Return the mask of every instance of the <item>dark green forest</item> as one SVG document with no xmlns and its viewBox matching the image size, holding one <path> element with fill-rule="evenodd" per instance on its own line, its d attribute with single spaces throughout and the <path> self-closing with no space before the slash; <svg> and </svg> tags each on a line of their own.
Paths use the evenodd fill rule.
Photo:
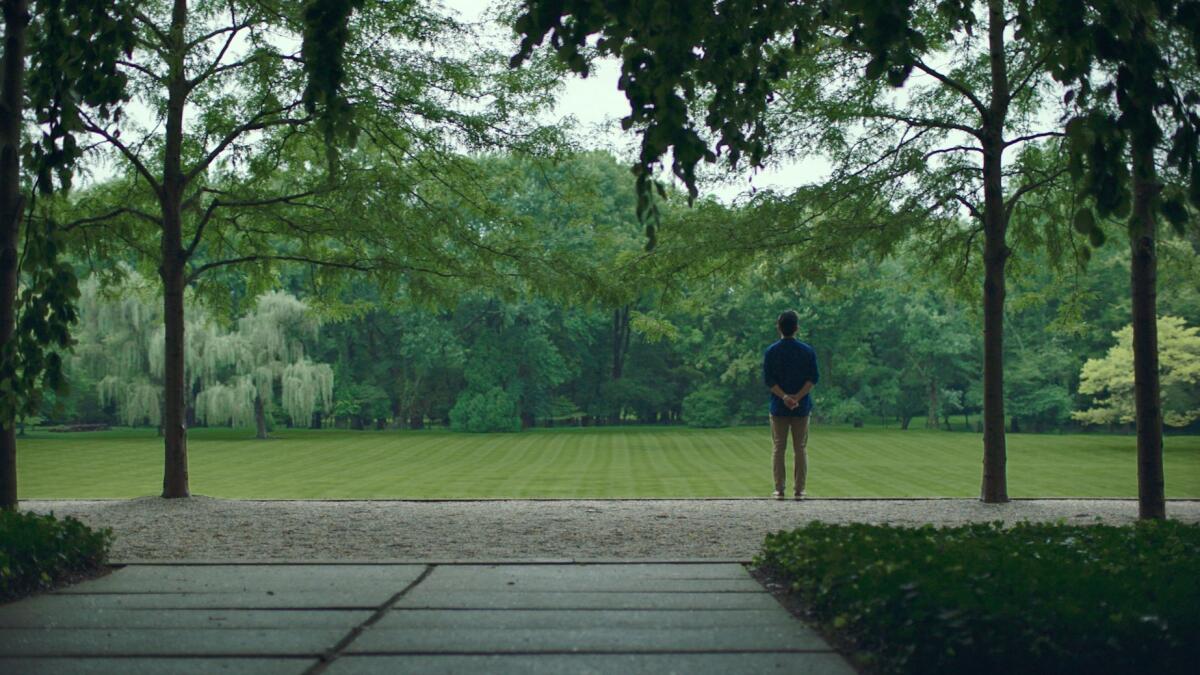
<svg viewBox="0 0 1200 675">
<path fill-rule="evenodd" d="M 635 212 L 634 184 L 625 166 L 606 153 L 538 161 L 496 157 L 480 160 L 478 169 L 498 179 L 491 200 L 524 219 L 521 226 L 531 241 L 515 263 L 499 262 L 491 274 L 451 280 L 431 298 L 404 284 L 384 284 L 357 277 L 323 287 L 304 265 L 286 267 L 279 287 L 315 308 L 305 311 L 322 324 L 318 330 L 289 329 L 312 361 L 330 365 L 333 375 L 331 406 L 316 406 L 309 419 L 292 419 L 279 404 L 266 410 L 267 426 L 335 426 L 354 429 L 421 428 L 432 425 L 467 431 L 515 431 L 532 426 L 688 423 L 699 427 L 764 422 L 767 396 L 761 382 L 761 353 L 776 337 L 773 320 L 783 308 L 801 313 L 800 337 L 816 347 L 823 373 L 814 415 L 819 423 L 872 424 L 908 428 L 914 416 L 926 427 L 977 431 L 980 423 L 980 321 L 970 269 L 933 268 L 918 237 L 899 242 L 886 257 L 852 246 L 835 266 L 829 258 L 810 260 L 820 276 L 797 272 L 811 266 L 805 246 L 760 255 L 731 271 L 709 267 L 721 254 L 677 243 L 683 229 L 729 227 L 700 220 L 685 207 L 676 208 L 663 224 L 661 250 L 648 255 Z M 1115 333 L 1129 324 L 1128 253 L 1119 246 L 1100 247 L 1087 263 L 1053 262 L 1046 251 L 1031 247 L 1013 260 L 1007 321 L 1007 422 L 1010 430 L 1041 432 L 1085 428 L 1128 431 L 1133 408 L 1119 381 L 1101 394 L 1080 392 L 1081 371 L 1089 360 L 1102 361 L 1119 345 Z M 1195 240 L 1170 238 L 1161 245 L 1160 311 L 1195 326 L 1200 315 L 1200 281 Z M 74 394 L 49 400 L 42 414 L 48 424 L 122 424 L 117 400 L 102 401 L 97 382 L 111 373 L 76 371 Z M 197 296 L 214 324 L 233 325 L 254 300 L 246 278 L 229 273 L 220 282 L 227 303 Z M 1166 407 L 1180 415 L 1173 427 L 1194 427 L 1200 396 L 1194 384 L 1167 390 Z M 1166 348 L 1196 357 L 1200 344 L 1194 328 Z M 705 219 L 734 218 L 729 209 L 713 201 L 706 205 Z M 196 381 L 189 408 L 192 425 L 202 425 L 193 408 L 203 385 Z M 1086 423 L 1072 415 L 1094 408 L 1104 410 Z M 520 266 L 534 271 L 517 278 L 502 272 Z M 947 259 L 971 253 L 946 250 Z"/>
</svg>

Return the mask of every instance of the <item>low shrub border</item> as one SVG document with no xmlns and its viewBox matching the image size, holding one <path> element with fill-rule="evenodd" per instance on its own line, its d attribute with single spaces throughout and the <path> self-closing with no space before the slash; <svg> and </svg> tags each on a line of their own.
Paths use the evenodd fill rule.
<svg viewBox="0 0 1200 675">
<path fill-rule="evenodd" d="M 837 644 L 849 647 L 856 662 L 869 673 L 1192 673 L 1200 659 L 1200 526 L 1169 521 L 1140 523 L 1134 526 L 1074 526 L 1026 523 L 1004 528 L 998 523 L 944 528 L 811 524 L 794 531 L 770 534 L 755 564 L 763 572 L 788 584 L 790 593 L 810 619 Z"/>
<path fill-rule="evenodd" d="M 58 520 L 55 516 L 11 511 L 0 511 L 0 602 L 6 602 L 25 595 L 98 572 L 104 563 L 112 540 L 112 533 L 110 529 L 93 530 L 71 516 Z"/>
</svg>

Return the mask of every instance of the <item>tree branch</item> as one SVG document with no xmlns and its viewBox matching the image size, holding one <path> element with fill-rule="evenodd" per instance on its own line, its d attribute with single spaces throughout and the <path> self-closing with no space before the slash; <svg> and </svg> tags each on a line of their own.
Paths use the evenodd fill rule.
<svg viewBox="0 0 1200 675">
<path fill-rule="evenodd" d="M 76 220 L 61 226 L 60 229 L 68 231 L 91 224 L 105 221 L 127 213 L 144 219 L 161 226 L 161 220 L 145 212 L 129 207 L 122 207 L 113 210 L 101 215 L 84 218 Z"/>
<path fill-rule="evenodd" d="M 867 112 L 863 116 L 894 120 L 917 127 L 959 131 L 979 138 L 982 132 L 978 129 L 962 124 L 929 118 L 919 117 L 911 117 L 888 112 Z"/>
<path fill-rule="evenodd" d="M 154 176 L 135 153 L 115 136 L 99 125 L 85 112 L 81 110 L 80 113 L 85 122 L 84 126 L 85 130 L 99 135 L 104 138 L 122 154 L 148 182 L 157 196 L 161 196 L 161 186 Z"/>
<path fill-rule="evenodd" d="M 972 251 L 976 237 L 983 231 L 982 225 L 978 225 L 970 229 L 967 239 L 963 247 L 963 253 L 961 266 L 956 274 L 956 280 L 960 280 L 966 277 L 969 267 Z"/>
<path fill-rule="evenodd" d="M 1005 148 L 1021 143 L 1042 138 L 1052 137 L 1061 138 L 1065 138 L 1066 134 L 1064 132 L 1056 131 L 1048 131 L 1022 136 L 1009 140 L 1004 143 Z"/>
<path fill-rule="evenodd" d="M 978 210 L 976 206 L 960 194 L 953 194 L 954 199 L 967 208 L 973 217 L 977 219 L 982 223 L 984 219 L 982 213 Z"/>
<path fill-rule="evenodd" d="M 342 263 L 330 261 L 324 261 L 300 256 L 278 255 L 260 255 L 256 254 L 206 263 L 193 270 L 186 279 L 187 284 L 193 283 L 200 275 L 209 270 L 243 263 L 275 260 L 307 263 L 362 272 L 370 271 L 374 268 L 359 262 Z"/>
<path fill-rule="evenodd" d="M 164 78 L 145 66 L 126 60 L 118 60 L 116 64 L 133 69 L 141 72 L 157 82 L 163 82 Z"/>
<path fill-rule="evenodd" d="M 1040 180 L 1025 184 L 1020 187 L 1009 197 L 1004 206 L 1006 219 L 1010 217 L 1013 210 L 1019 201 L 1026 193 L 1040 188 L 1054 181 L 1067 172 L 1066 168 L 1060 168 Z"/>
<path fill-rule="evenodd" d="M 968 87 L 957 80 L 941 73 L 927 65 L 922 60 L 918 59 L 914 65 L 918 69 L 933 77 L 947 87 L 957 92 L 968 100 L 976 109 L 982 115 L 988 115 L 988 108 L 982 102 Z"/>
<path fill-rule="evenodd" d="M 160 42 L 160 46 L 170 43 L 170 36 L 160 28 L 153 20 L 140 10 L 134 11 L 134 17 L 142 23 L 157 37 Z"/>
<path fill-rule="evenodd" d="M 185 48 L 189 51 L 195 47 L 217 36 L 227 32 L 237 33 L 253 25 L 249 20 L 240 24 L 236 23 L 213 30 L 198 37 L 187 43 Z M 231 7 L 231 16 L 233 15 L 233 11 Z"/>
<path fill-rule="evenodd" d="M 316 208 L 322 208 L 315 204 L 297 203 L 296 200 L 318 195 L 328 191 L 324 189 L 314 189 L 271 198 L 244 200 L 228 200 L 220 201 L 220 206 L 227 207 L 253 207 L 284 203 L 300 206 Z M 216 193 L 217 191 L 205 187 L 204 192 Z M 214 202 L 220 200 L 214 199 Z"/>
<path fill-rule="evenodd" d="M 982 149 L 976 146 L 960 146 L 956 146 L 938 149 L 925 154 L 922 159 L 923 161 L 927 161 L 934 156 L 953 152 L 964 151 L 970 151 L 983 153 Z"/>
<path fill-rule="evenodd" d="M 232 42 L 241 29 L 230 31 L 227 38 L 215 57 L 208 67 L 194 78 L 186 81 L 184 86 L 189 92 L 197 86 L 213 75 L 226 68 L 220 65 Z M 233 64 L 228 64 L 228 67 L 235 67 L 246 60 Z"/>
<path fill-rule="evenodd" d="M 1030 67 L 1029 71 L 1023 76 L 1017 86 L 1011 89 L 1009 96 L 1010 100 L 1015 99 L 1018 95 L 1032 80 L 1034 76 L 1041 72 L 1045 61 L 1045 57 L 1038 57 Z"/>
<path fill-rule="evenodd" d="M 257 254 L 210 262 L 198 267 L 188 275 L 186 283 L 191 284 L 204 272 L 216 268 L 250 262 L 275 261 L 295 262 L 347 270 L 363 272 L 373 271 L 381 267 L 364 261 L 341 262 L 294 255 L 260 255 Z M 405 265 L 397 265 L 396 269 L 435 275 L 446 278 L 452 278 L 459 276 L 443 271 Z"/>
<path fill-rule="evenodd" d="M 193 237 L 189 245 L 185 250 L 185 257 L 190 258 L 202 240 L 204 229 L 217 209 L 221 207 L 256 207 L 284 203 L 301 206 L 312 206 L 307 204 L 296 204 L 295 200 L 319 194 L 319 190 L 310 190 L 305 192 L 258 200 L 222 201 L 219 197 L 211 200 L 198 224 Z M 206 190 L 204 191 L 217 192 L 214 190 Z"/>
<path fill-rule="evenodd" d="M 185 260 L 190 259 L 194 253 L 202 239 L 205 228 L 219 204 L 219 199 L 213 199 L 208 205 L 197 226 L 191 241 L 185 250 L 184 255 Z"/>
<path fill-rule="evenodd" d="M 188 81 L 187 86 L 189 90 L 193 89 L 201 84 L 206 80 L 214 76 L 224 72 L 242 67 L 260 58 L 262 54 L 256 53 L 238 61 L 218 66 L 220 57 L 210 65 L 207 70 L 194 78 Z"/>
<path fill-rule="evenodd" d="M 208 167 L 221 153 L 241 135 L 254 130 L 260 130 L 277 126 L 296 126 L 304 124 L 311 120 L 311 115 L 303 118 L 294 118 L 284 117 L 272 119 L 264 119 L 274 115 L 286 114 L 302 104 L 298 101 L 284 107 L 258 113 L 248 121 L 236 127 L 232 130 L 185 175 L 184 180 L 185 185 Z"/>
</svg>

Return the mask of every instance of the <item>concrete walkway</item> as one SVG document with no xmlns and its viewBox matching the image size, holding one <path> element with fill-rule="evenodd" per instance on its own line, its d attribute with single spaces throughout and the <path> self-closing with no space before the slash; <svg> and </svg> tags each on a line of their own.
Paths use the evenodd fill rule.
<svg viewBox="0 0 1200 675">
<path fill-rule="evenodd" d="M 620 563 L 616 564 L 470 564 L 128 565 L 105 577 L 0 607 L 0 673 L 245 673 L 332 674 L 371 673 L 778 673 L 854 675 L 852 668 L 817 635 L 784 610 L 738 563 Z"/>
</svg>

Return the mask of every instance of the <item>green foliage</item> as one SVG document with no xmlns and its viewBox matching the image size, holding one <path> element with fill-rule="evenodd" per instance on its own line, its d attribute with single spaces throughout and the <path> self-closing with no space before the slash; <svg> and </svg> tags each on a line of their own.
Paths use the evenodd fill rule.
<svg viewBox="0 0 1200 675">
<path fill-rule="evenodd" d="M 306 111 L 317 116 L 327 146 L 332 154 L 338 141 L 344 139 L 354 142 L 356 130 L 352 124 L 352 105 L 346 98 L 343 88 L 346 77 L 345 49 L 350 33 L 348 24 L 352 13 L 364 4 L 365 0 L 308 0 L 303 13 L 303 40 L 301 53 L 308 80 L 303 93 L 303 98 Z"/>
<path fill-rule="evenodd" d="M 39 128 L 39 139 L 3 150 L 15 159 L 20 156 L 38 194 L 49 195 L 55 190 L 55 179 L 64 193 L 70 188 L 74 170 L 83 153 L 75 138 L 83 129 L 80 106 L 90 106 L 102 120 L 119 117 L 121 104 L 127 100 L 125 77 L 117 72 L 117 61 L 133 49 L 133 4 L 124 0 L 38 0 L 28 6 L 29 17 L 16 16 L 17 5 L 6 8 L 6 19 L 12 19 L 11 30 L 28 19 L 27 69 L 16 69 L 14 86 L 24 90 L 27 108 L 5 111 Z M 66 242 L 56 222 L 40 212 L 37 218 L 25 218 L 35 213 L 22 195 L 10 194 L 13 219 L 27 219 L 19 259 L 14 249 L 4 263 L 19 266 L 14 275 L 22 286 L 16 297 L 15 332 L 0 349 L 0 426 L 9 427 L 20 417 L 36 414 L 46 392 L 66 394 L 60 351 L 71 344 L 69 329 L 76 319 L 77 280 L 72 267 L 64 261 Z M 21 177 L 13 175 L 9 185 L 17 185 Z M 12 58 L 24 61 L 24 55 L 8 55 Z M 29 204 L 37 204 L 35 194 Z"/>
<path fill-rule="evenodd" d="M 1191 673 L 1200 654 L 1200 617 L 1195 610 L 1200 601 L 1200 526 L 1171 521 L 1141 523 L 1132 527 L 1020 524 L 1007 529 L 997 523 L 948 528 L 810 524 L 794 531 L 769 534 L 756 563 L 778 571 L 791 582 L 791 590 L 822 625 L 853 644 L 859 658 L 872 673 L 1134 673 Z"/>
<path fill-rule="evenodd" d="M 715 428 L 729 426 L 731 415 L 729 407 L 728 392 L 720 387 L 705 385 L 685 397 L 682 404 L 682 417 L 685 423 L 692 427 Z"/>
<path fill-rule="evenodd" d="M 348 419 L 353 427 L 363 428 L 367 422 L 383 419 L 388 415 L 388 398 L 386 392 L 378 386 L 350 381 L 341 383 L 334 389 L 333 396 L 334 401 L 332 412 L 337 419 Z"/>
<path fill-rule="evenodd" d="M 80 575 L 97 572 L 103 564 L 112 541 L 112 531 L 107 529 L 92 530 L 79 521 L 69 516 L 61 520 L 49 515 L 0 510 L 0 603 L 38 590 L 47 589 Z"/>
<path fill-rule="evenodd" d="M 1200 418 L 1200 328 L 1187 326 L 1182 318 L 1165 316 L 1158 319 L 1158 340 L 1163 416 L 1164 424 L 1176 427 L 1185 427 Z M 1072 414 L 1075 419 L 1089 425 L 1108 424 L 1126 424 L 1135 421 L 1133 361 L 1133 326 L 1127 326 L 1113 333 L 1117 341 L 1103 358 L 1089 359 L 1082 368 L 1079 392 L 1095 398 L 1093 407 Z"/>
<path fill-rule="evenodd" d="M 1189 198 L 1194 206 L 1200 206 L 1200 94 L 1194 74 L 1200 62 L 1200 11 L 1191 0 L 1063 0 L 1047 3 L 1020 3 L 1018 17 L 1023 30 L 1044 44 L 1048 70 L 1069 88 L 1063 102 L 1076 108 L 1066 127 L 1072 175 L 1102 217 L 1127 218 L 1134 200 L 1129 150 L 1151 153 L 1162 147 L 1166 164 L 1189 189 L 1171 189 L 1153 200 L 1153 207 L 1181 232 L 1187 227 L 1185 203 Z M 1099 232 L 1088 206 L 1075 216 L 1075 227 L 1087 233 Z"/>
<path fill-rule="evenodd" d="M 901 84 L 913 66 L 913 46 L 921 40 L 908 26 L 911 11 L 907 0 L 835 2 L 820 8 L 810 3 L 749 0 L 658 0 L 630 5 L 589 0 L 526 0 L 513 27 L 522 38 L 519 52 L 511 59 L 514 66 L 528 59 L 536 46 L 546 40 L 572 71 L 585 76 L 590 72 L 589 53 L 622 59 L 620 84 L 630 104 L 630 114 L 621 121 L 624 128 L 638 128 L 642 147 L 633 173 L 637 176 L 639 217 L 652 213 L 651 170 L 670 151 L 673 171 L 684 183 L 693 199 L 697 194 L 697 164 L 713 161 L 723 152 L 734 167 L 744 156 L 751 166 L 761 166 L 770 151 L 773 133 L 765 112 L 794 65 L 793 55 L 820 39 L 823 24 L 843 25 L 848 30 L 848 41 L 872 55 L 865 76 L 874 79 L 886 73 L 890 83 Z M 701 124 L 711 135 L 711 141 L 701 135 Z"/>
<path fill-rule="evenodd" d="M 119 61 L 132 55 L 135 42 L 134 16 L 138 4 L 131 0 L 34 0 L 30 27 L 29 60 L 26 89 L 31 113 L 41 129 L 39 141 L 25 145 L 29 170 L 41 194 L 48 194 L 53 190 L 55 178 L 64 191 L 71 187 L 73 170 L 85 151 L 76 141 L 76 135 L 84 130 L 85 112 L 90 111 L 102 122 L 121 118 L 121 106 L 129 99 L 127 75 L 120 70 Z"/>
<path fill-rule="evenodd" d="M 70 331 L 77 318 L 76 302 L 79 292 L 73 267 L 62 258 L 63 240 L 51 222 L 42 228 L 30 228 L 26 232 L 21 270 L 25 282 L 17 297 L 18 313 L 14 335 L 0 347 L 0 426 L 8 427 L 21 417 L 35 415 L 39 412 L 45 394 L 64 395 L 68 393 L 61 351 L 74 344 Z"/>
<path fill-rule="evenodd" d="M 473 391 L 469 389 L 461 393 L 449 414 L 452 430 L 477 433 L 490 432 L 515 432 L 521 430 L 521 420 L 518 409 L 518 398 L 500 387 L 492 387 L 483 391 Z"/>
</svg>

